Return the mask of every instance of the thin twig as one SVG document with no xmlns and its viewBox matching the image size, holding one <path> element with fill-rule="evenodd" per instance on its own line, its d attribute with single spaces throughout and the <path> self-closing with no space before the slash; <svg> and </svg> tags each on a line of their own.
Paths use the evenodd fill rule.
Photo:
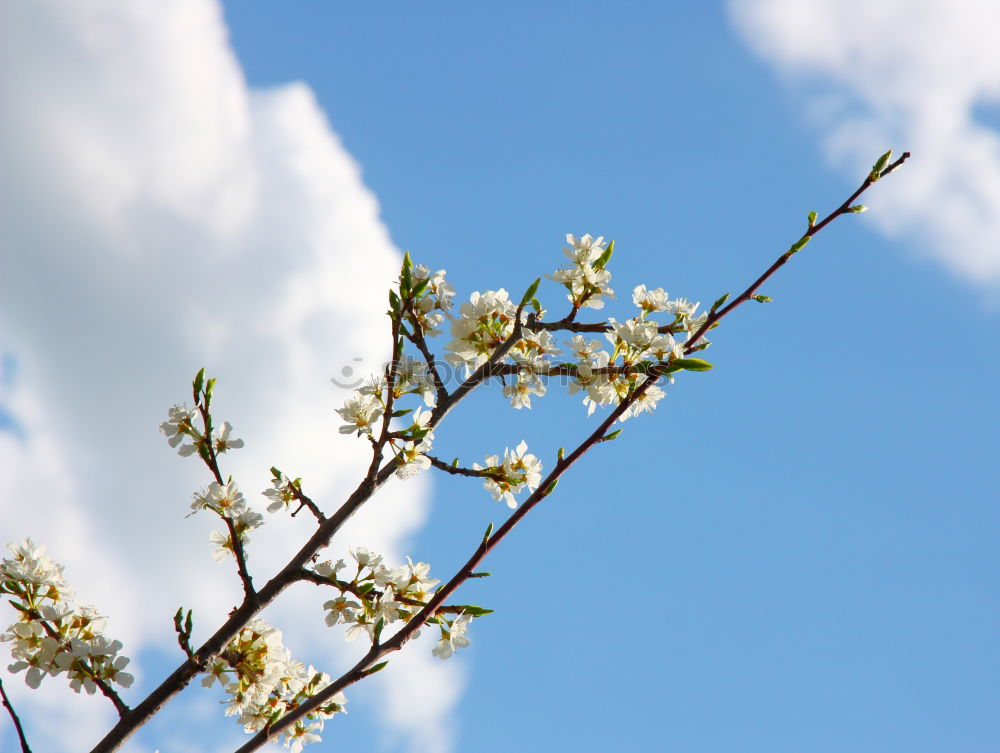
<svg viewBox="0 0 1000 753">
<path fill-rule="evenodd" d="M 0 696 L 3 704 L 7 709 L 10 716 L 15 726 L 20 744 L 22 753 L 31 753 L 24 731 L 19 718 L 14 709 L 12 704 L 3 687 L 2 679 L 0 679 Z"/>
<path fill-rule="evenodd" d="M 717 311 L 711 313 L 699 329 L 691 335 L 686 342 L 685 352 L 689 354 L 693 352 L 698 342 L 709 329 L 739 306 L 749 300 L 764 283 L 800 249 L 794 246 L 777 258 L 774 263 L 735 299 Z M 897 160 L 877 174 L 870 174 L 856 191 L 836 209 L 819 222 L 811 225 L 800 239 L 800 243 L 811 238 L 835 219 L 850 212 L 851 207 L 858 198 L 879 179 L 884 177 L 897 169 L 911 156 L 909 152 L 904 152 Z"/>
<path fill-rule="evenodd" d="M 289 482 L 288 486 L 291 490 L 292 494 L 300 503 L 300 507 L 290 514 L 293 518 L 303 507 L 307 507 L 321 525 L 325 521 L 326 517 L 313 500 L 305 494 L 293 483 Z"/>
<path fill-rule="evenodd" d="M 454 465 L 445 462 L 434 456 L 425 453 L 425 455 L 430 461 L 433 467 L 453 475 L 457 475 L 482 478 L 495 476 L 495 473 L 491 472 L 486 469 L 475 470 Z"/>
</svg>

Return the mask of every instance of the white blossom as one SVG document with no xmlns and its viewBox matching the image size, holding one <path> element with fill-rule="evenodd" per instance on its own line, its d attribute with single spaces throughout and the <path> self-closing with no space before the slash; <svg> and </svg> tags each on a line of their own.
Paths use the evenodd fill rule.
<svg viewBox="0 0 1000 753">
<path fill-rule="evenodd" d="M 343 409 L 335 409 L 346 422 L 339 430 L 342 434 L 349 434 L 356 431 L 359 437 L 362 433 L 372 436 L 372 425 L 382 414 L 384 409 L 380 401 L 375 396 L 359 395 L 348 398 Z"/>
<path fill-rule="evenodd" d="M 468 647 L 471 643 L 467 636 L 469 623 L 472 617 L 462 612 L 452 623 L 446 633 L 438 642 L 432 651 L 433 655 L 442 659 L 448 659 L 457 649 Z"/>
<path fill-rule="evenodd" d="M 178 448 L 178 454 L 188 456 L 196 452 L 196 445 L 192 443 L 182 444 L 186 438 L 196 441 L 201 437 L 192 425 L 196 411 L 182 404 L 177 404 L 168 410 L 168 420 L 160 424 L 159 430 L 167 437 L 169 446 Z"/>
</svg>

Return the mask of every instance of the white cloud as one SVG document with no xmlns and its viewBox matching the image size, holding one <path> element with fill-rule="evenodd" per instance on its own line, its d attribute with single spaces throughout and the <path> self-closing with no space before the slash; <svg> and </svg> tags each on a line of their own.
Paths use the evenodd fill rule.
<svg viewBox="0 0 1000 753">
<path fill-rule="evenodd" d="M 122 3 L 116 0 L 0 4 L 0 95 L 5 119 L 0 134 L 0 256 L 0 352 L 11 352 L 18 363 L 0 398 L 23 432 L 0 431 L 0 539 L 35 537 L 63 564 L 82 597 L 110 616 L 109 632 L 123 639 L 133 657 L 149 645 L 172 646 L 171 615 L 179 604 L 192 607 L 203 630 L 218 622 L 239 597 L 231 570 L 210 560 L 207 517 L 184 518 L 190 493 L 208 481 L 196 462 L 175 456 L 155 430 L 171 403 L 189 399 L 189 381 L 202 364 L 218 379 L 217 409 L 247 443 L 226 465 L 250 498 L 266 487 L 271 464 L 303 478 L 307 491 L 332 509 L 358 481 L 365 444 L 339 435 L 334 410 L 346 396 L 327 381 L 357 357 L 370 370 L 385 356 L 384 293 L 401 262 L 356 165 L 332 132 L 307 86 L 295 83 L 268 91 L 249 91 L 227 42 L 220 6 L 211 0 L 172 0 L 168 3 Z M 419 479 L 387 488 L 376 509 L 359 516 L 336 550 L 357 544 L 380 548 L 390 560 L 401 561 L 406 538 L 424 522 L 428 488 Z M 417 690 L 380 680 L 390 708 L 404 706 L 413 692 L 427 713 L 405 722 L 415 741 L 446 738 L 458 669 L 429 672 Z M 293 550 L 309 523 L 272 517 L 253 542 L 251 564 L 261 582 Z M 334 645 L 310 594 L 292 594 L 292 603 L 307 614 L 283 626 L 289 646 Z M 47 730 L 64 730 L 63 749 L 80 748 L 80 725 L 63 718 L 58 693 L 48 692 Z M 28 701 L 28 728 L 43 723 Z M 430 656 L 412 660 L 416 671 L 427 672 Z M 91 719 L 101 699 L 88 699 Z"/>
<path fill-rule="evenodd" d="M 1000 27 L 1000 4 L 988 0 L 730 0 L 731 16 L 747 43 L 800 89 L 812 119 L 822 134 L 825 153 L 831 162 L 860 176 L 878 154 L 891 146 L 914 154 L 903 173 L 893 179 L 891 189 L 878 192 L 878 211 L 869 214 L 889 235 L 905 237 L 959 277 L 993 290 L 1000 281 L 1000 146 L 1000 119 L 984 117 L 986 111 L 1000 112 L 1000 58 L 995 51 Z"/>
</svg>

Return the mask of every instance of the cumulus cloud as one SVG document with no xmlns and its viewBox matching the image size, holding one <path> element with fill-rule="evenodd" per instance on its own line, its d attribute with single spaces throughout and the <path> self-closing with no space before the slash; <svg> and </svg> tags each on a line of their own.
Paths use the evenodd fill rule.
<svg viewBox="0 0 1000 753">
<path fill-rule="evenodd" d="M 111 617 L 108 631 L 125 641 L 129 655 L 173 642 L 170 616 L 179 604 L 192 607 L 206 631 L 239 599 L 238 586 L 228 568 L 212 563 L 207 537 L 213 523 L 202 515 L 185 520 L 190 493 L 209 480 L 194 461 L 176 457 L 155 430 L 172 403 L 190 399 L 190 380 L 201 365 L 217 378 L 218 419 L 231 421 L 248 446 L 226 458 L 226 466 L 250 498 L 266 487 L 271 464 L 303 479 L 308 492 L 331 508 L 353 488 L 366 453 L 363 444 L 337 434 L 337 408 L 346 396 L 327 381 L 345 364 L 375 366 L 385 358 L 384 293 L 401 260 L 379 216 L 379 207 L 306 86 L 295 83 L 266 91 L 250 91 L 227 41 L 221 9 L 213 0 L 176 0 L 157 4 L 78 0 L 0 4 L 0 97 L 5 115 L 0 130 L 0 256 L 0 352 L 4 363 L 0 403 L 0 529 L 4 541 L 32 536 L 63 564 L 82 597 Z M 392 562 L 402 560 L 406 537 L 420 527 L 427 513 L 427 487 L 420 479 L 388 487 L 376 510 L 359 515 L 334 557 L 349 544 L 380 548 Z M 412 671 L 422 673 L 420 720 L 405 720 L 417 747 L 428 739 L 446 740 L 458 669 L 439 666 L 429 655 L 408 660 Z M 251 565 L 262 581 L 296 548 L 309 522 L 271 517 L 252 542 Z M 28 705 L 27 724 L 72 735 L 52 749 L 79 749 L 82 726 L 62 719 L 65 689 L 41 695 L 46 709 Z M 310 614 L 284 626 L 288 645 L 332 645 L 317 606 L 299 594 L 292 601 Z M 410 694 L 410 685 L 375 679 L 385 693 Z M 387 708 L 403 707 L 408 699 L 390 695 Z M 101 700 L 86 699 L 91 720 Z"/>
<path fill-rule="evenodd" d="M 891 146 L 914 153 L 903 177 L 878 196 L 879 211 L 869 214 L 889 235 L 904 237 L 960 278 L 994 291 L 1000 279 L 1000 141 L 1000 59 L 995 50 L 1000 27 L 1000 5 L 990 0 L 880 0 L 730 0 L 731 17 L 749 46 L 796 86 L 806 102 L 809 116 L 822 135 L 824 151 L 831 162 L 861 175 L 876 155 Z"/>
</svg>

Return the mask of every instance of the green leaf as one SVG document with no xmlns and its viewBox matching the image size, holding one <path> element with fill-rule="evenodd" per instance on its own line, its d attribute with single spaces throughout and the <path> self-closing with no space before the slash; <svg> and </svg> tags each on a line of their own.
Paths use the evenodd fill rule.
<svg viewBox="0 0 1000 753">
<path fill-rule="evenodd" d="M 412 412 L 413 409 L 401 409 L 392 412 L 391 417 L 400 417 Z"/>
<path fill-rule="evenodd" d="M 704 360 L 685 358 L 683 359 L 676 359 L 671 362 L 671 366 L 675 366 L 681 369 L 692 371 L 707 371 L 712 369 L 712 365 Z"/>
<path fill-rule="evenodd" d="M 768 303 L 773 301 L 773 299 L 767 296 L 763 295 L 752 295 L 751 299 L 759 303 Z"/>
<path fill-rule="evenodd" d="M 495 525 L 491 522 L 488 526 L 483 537 L 483 543 L 487 542 L 492 534 L 494 526 Z"/>
<path fill-rule="evenodd" d="M 858 214 L 866 212 L 869 208 L 865 205 L 860 204 L 849 207 L 846 211 L 849 213 L 854 214 Z"/>
<path fill-rule="evenodd" d="M 375 624 L 373 632 L 373 643 L 378 645 L 380 638 L 381 634 L 384 627 L 384 618 L 380 617 Z"/>
<path fill-rule="evenodd" d="M 185 622 L 185 629 L 184 631 L 186 635 L 190 636 L 193 626 L 192 610 L 189 608 Z"/>
<path fill-rule="evenodd" d="M 400 278 L 400 294 L 405 298 L 409 298 L 412 287 L 412 262 L 408 250 L 404 255 Z"/>
<path fill-rule="evenodd" d="M 892 150 L 890 149 L 877 160 L 872 169 L 872 174 L 879 177 L 888 164 L 892 154 Z"/>
<path fill-rule="evenodd" d="M 374 583 L 370 582 L 362 584 L 357 588 L 362 594 L 366 594 L 370 592 L 374 587 Z"/>
<path fill-rule="evenodd" d="M 469 578 L 481 578 L 490 577 L 492 573 L 484 572 L 476 572 L 474 573 L 470 573 Z"/>
<path fill-rule="evenodd" d="M 526 306 L 531 302 L 537 292 L 540 282 L 540 278 L 536 278 L 536 280 L 530 285 L 528 289 L 522 297 L 519 307 L 523 309 Z"/>
<path fill-rule="evenodd" d="M 470 605 L 462 605 L 462 611 L 474 617 L 479 617 L 494 613 L 494 610 L 484 608 Z"/>
<path fill-rule="evenodd" d="M 614 441 L 620 434 L 624 430 L 620 429 L 608 434 L 601 438 L 600 442 Z"/>
<path fill-rule="evenodd" d="M 204 381 L 205 369 L 203 366 L 198 372 L 193 382 L 193 390 L 194 400 L 196 404 L 200 401 L 200 395 Z"/>
<path fill-rule="evenodd" d="M 399 296 L 397 295 L 395 291 L 390 289 L 389 292 L 389 296 L 390 306 L 392 311 L 397 314 L 400 312 L 401 304 Z"/>
<path fill-rule="evenodd" d="M 613 239 L 608 245 L 605 250 L 599 258 L 593 265 L 595 269 L 604 269 L 611 258 L 613 254 L 615 243 Z"/>
<path fill-rule="evenodd" d="M 389 660 L 387 660 L 375 665 L 368 669 L 363 672 L 362 677 L 367 677 L 376 673 L 382 670 L 389 664 Z"/>
<path fill-rule="evenodd" d="M 815 211 L 811 211 L 808 215 L 808 225 L 811 229 L 814 225 L 818 216 Z"/>
<path fill-rule="evenodd" d="M 216 380 L 215 378 L 210 378 L 207 382 L 204 392 L 205 396 L 205 405 L 207 408 L 212 398 L 212 397 Z"/>
<path fill-rule="evenodd" d="M 412 297 L 415 299 L 419 298 L 423 295 L 429 285 L 430 279 L 421 279 L 413 289 L 412 293 Z"/>
<path fill-rule="evenodd" d="M 718 299 L 715 302 L 710 309 L 710 314 L 716 312 L 728 299 L 731 294 L 727 292 Z"/>
<path fill-rule="evenodd" d="M 564 447 L 560 447 L 557 453 L 557 461 L 560 462 L 564 459 L 565 455 L 565 449 Z"/>
<path fill-rule="evenodd" d="M 797 253 L 799 251 L 807 245 L 811 239 L 811 236 L 805 235 L 790 247 L 788 253 L 791 254 Z"/>
<path fill-rule="evenodd" d="M 559 480 L 560 479 L 556 479 L 547 487 L 543 495 L 543 497 L 547 496 L 553 493 L 557 487 Z"/>
<path fill-rule="evenodd" d="M 183 616 L 183 607 L 180 607 L 174 616 L 174 624 L 176 632 L 181 633 L 182 631 L 181 627 Z"/>
</svg>

